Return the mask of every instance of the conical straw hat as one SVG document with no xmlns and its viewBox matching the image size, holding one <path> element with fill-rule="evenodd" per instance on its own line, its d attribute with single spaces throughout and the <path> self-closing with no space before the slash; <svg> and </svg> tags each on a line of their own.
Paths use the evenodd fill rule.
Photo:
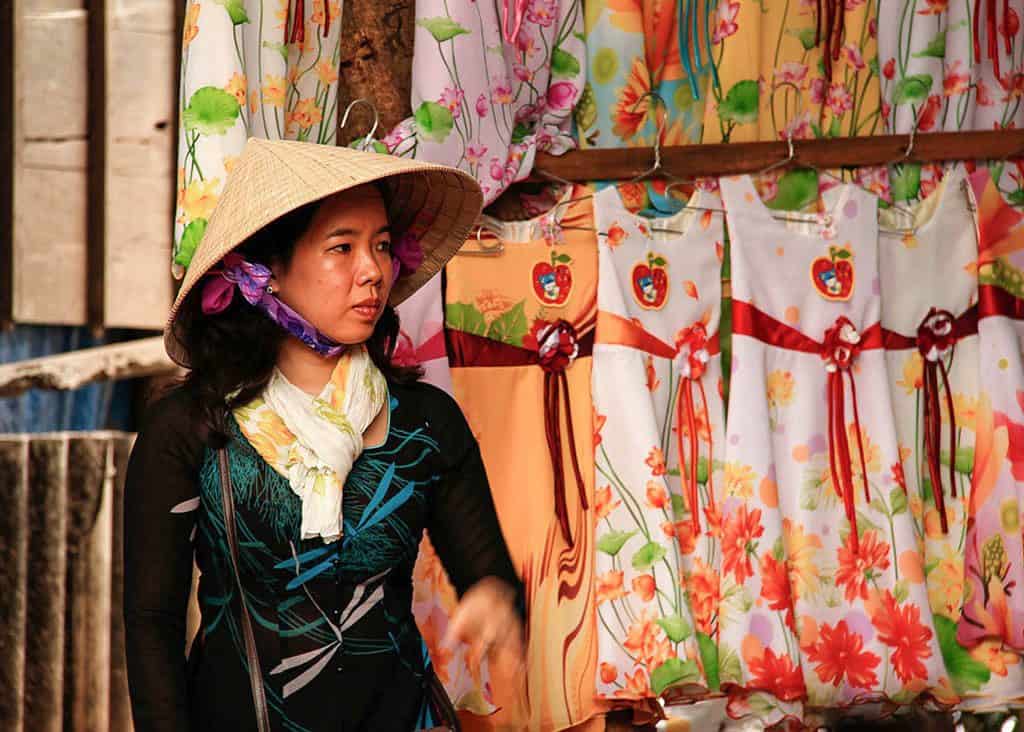
<svg viewBox="0 0 1024 732">
<path fill-rule="evenodd" d="M 188 356 L 176 331 L 176 320 L 183 300 L 206 273 L 226 255 L 266 225 L 301 206 L 360 185 L 383 180 L 389 189 L 389 221 L 398 236 L 422 215 L 426 225 L 419 239 L 425 257 L 416 272 L 400 278 L 391 291 L 389 303 L 397 306 L 435 275 L 462 245 L 479 215 L 484 200 L 478 184 L 472 177 L 456 169 L 386 155 L 310 143 L 250 138 L 231 172 L 169 314 L 164 336 L 166 351 L 176 363 L 188 367 Z"/>
</svg>

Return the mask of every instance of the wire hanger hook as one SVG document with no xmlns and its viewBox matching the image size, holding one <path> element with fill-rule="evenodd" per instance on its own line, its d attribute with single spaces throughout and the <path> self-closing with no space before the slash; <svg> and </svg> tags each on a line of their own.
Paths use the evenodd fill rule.
<svg viewBox="0 0 1024 732">
<path fill-rule="evenodd" d="M 343 130 L 346 126 L 351 112 L 356 105 L 361 104 L 366 105 L 372 113 L 373 117 L 373 124 L 370 130 L 363 139 L 361 150 L 365 151 L 370 147 L 380 124 L 380 120 L 378 111 L 374 104 L 369 100 L 365 98 L 357 98 L 348 104 L 342 117 L 340 126 Z"/>
</svg>

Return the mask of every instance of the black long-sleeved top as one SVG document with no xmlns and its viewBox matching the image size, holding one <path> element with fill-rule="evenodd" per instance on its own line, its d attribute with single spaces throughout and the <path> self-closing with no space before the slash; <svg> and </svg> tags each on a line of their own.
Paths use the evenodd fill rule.
<svg viewBox="0 0 1024 732">
<path fill-rule="evenodd" d="M 441 390 L 419 383 L 405 386 L 390 384 L 390 423 L 384 443 L 364 450 L 346 480 L 343 497 L 344 535 L 339 541 L 299 540 L 301 504 L 287 482 L 264 461 L 232 421 L 228 448 L 235 496 L 242 580 L 253 623 L 273 729 L 291 732 L 370 730 L 404 732 L 447 722 L 450 713 L 411 613 L 412 573 L 422 532 L 425 528 L 459 596 L 483 577 L 496 576 L 515 587 L 521 608 L 522 590 L 500 531 L 478 447 L 457 404 Z M 125 503 L 125 606 L 128 669 L 135 729 L 140 732 L 256 729 L 235 587 L 225 538 L 216 453 L 207 446 L 189 394 L 179 388 L 153 406 L 134 448 L 128 470 Z M 187 662 L 184 655 L 187 602 L 190 590 L 193 553 L 200 569 L 201 630 Z"/>
</svg>

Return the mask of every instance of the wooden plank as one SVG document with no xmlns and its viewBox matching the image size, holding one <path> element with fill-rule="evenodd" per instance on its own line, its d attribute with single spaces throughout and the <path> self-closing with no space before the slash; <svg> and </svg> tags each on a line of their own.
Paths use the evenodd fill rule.
<svg viewBox="0 0 1024 732">
<path fill-rule="evenodd" d="M 123 571 L 124 565 L 123 546 L 124 524 L 123 509 L 125 476 L 134 436 L 118 434 L 113 442 L 112 510 L 111 563 L 110 659 L 109 682 L 109 731 L 114 732 L 131 732 L 133 727 L 128 684 L 123 609 Z"/>
<path fill-rule="evenodd" d="M 106 489 L 107 465 L 110 437 L 102 433 L 76 433 L 69 440 L 67 500 L 67 610 L 65 618 L 64 732 L 88 732 L 108 729 L 109 710 L 110 566 L 110 497 Z M 97 616 L 103 619 L 98 626 Z"/>
<path fill-rule="evenodd" d="M 66 563 L 67 477 L 68 442 L 66 437 L 33 437 L 30 444 L 28 521 L 29 539 L 27 596 L 28 618 L 26 626 L 24 690 L 24 728 L 33 732 L 62 732 L 63 712 Z"/>
<path fill-rule="evenodd" d="M 171 225 L 175 193 L 174 150 L 180 35 L 175 33 L 177 4 L 150 0 L 123 0 L 109 4 L 107 35 L 105 140 L 105 242 L 103 246 L 104 326 L 159 330 L 163 326 L 174 292 L 169 274 L 172 242 Z"/>
<path fill-rule="evenodd" d="M 23 728 L 23 705 L 27 601 L 26 597 L 28 565 L 28 516 L 29 472 L 28 439 L 24 436 L 0 436 L 0 502 L 5 508 L 0 514 L 0 585 L 4 590 L 0 595 L 0 702 L 0 717 L 7 732 L 21 732 Z"/>
<path fill-rule="evenodd" d="M 87 179 L 83 156 L 87 146 L 87 11 L 73 0 L 14 0 L 17 31 L 15 50 L 14 146 L 13 231 L 10 266 L 10 316 L 16 322 L 77 325 L 85 323 L 85 276 L 87 229 Z"/>
<path fill-rule="evenodd" d="M 105 271 L 106 267 L 108 174 L 108 147 L 107 118 L 110 113 L 109 86 L 108 82 L 109 26 L 113 18 L 113 3 L 109 0 L 92 0 L 88 17 L 88 66 L 90 71 L 87 84 L 89 129 L 87 212 L 87 250 L 85 276 L 87 322 L 97 334 L 104 329 L 106 302 Z"/>
<path fill-rule="evenodd" d="M 754 172 L 786 158 L 789 150 L 785 141 L 665 147 L 661 150 L 662 166 L 665 171 L 684 178 L 731 175 Z M 539 153 L 534 167 L 571 181 L 612 180 L 627 180 L 642 174 L 651 168 L 655 157 L 652 147 L 571 151 L 560 157 Z M 1024 155 L 1024 130 L 917 134 L 910 159 L 915 162 L 936 162 L 950 160 L 998 160 Z M 901 159 L 910 142 L 909 134 L 868 137 L 794 141 L 795 165 L 803 164 L 826 168 L 883 165 Z"/>
<path fill-rule="evenodd" d="M 162 337 L 155 337 L 76 351 L 69 353 L 5 364 L 0 364 L 0 397 L 15 396 L 31 388 L 70 390 L 95 381 L 107 381 L 176 373 L 177 367 L 171 362 L 164 349 Z"/>
<path fill-rule="evenodd" d="M 6 132 L 0 134 L 0 327 L 6 327 L 13 321 L 13 292 L 14 184 L 16 167 L 15 152 L 15 142 L 19 134 L 19 122 L 15 109 L 18 50 L 15 44 L 15 39 L 19 25 L 18 0 L 0 0 L 0 48 L 12 49 L 11 58 L 0 70 L 0 119 L 11 121 Z"/>
</svg>

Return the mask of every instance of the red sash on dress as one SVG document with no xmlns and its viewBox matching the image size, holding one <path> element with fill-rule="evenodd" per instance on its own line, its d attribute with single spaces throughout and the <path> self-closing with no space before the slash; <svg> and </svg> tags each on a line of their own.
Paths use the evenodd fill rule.
<svg viewBox="0 0 1024 732">
<path fill-rule="evenodd" d="M 859 546 L 855 506 L 855 493 L 851 455 L 845 420 L 845 385 L 848 381 L 853 411 L 853 421 L 859 452 L 865 501 L 870 501 L 870 495 L 859 414 L 853 363 L 860 352 L 883 348 L 883 339 L 881 325 L 876 323 L 860 333 L 845 316 L 840 316 L 819 342 L 790 326 L 764 313 L 746 302 L 733 300 L 733 333 L 754 338 L 768 345 L 818 355 L 822 358 L 827 372 L 828 432 L 830 470 L 834 489 L 844 504 L 845 513 L 852 530 L 850 541 L 855 552 Z"/>
<path fill-rule="evenodd" d="M 708 424 L 708 475 L 709 509 L 714 512 L 714 502 L 712 458 L 712 441 L 708 403 L 702 380 L 707 361 L 720 351 L 717 332 L 708 340 L 704 326 L 699 322 L 681 332 L 678 345 L 672 346 L 646 330 L 638 320 L 625 318 L 609 312 L 598 311 L 598 343 L 630 347 L 657 357 L 673 360 L 683 357 L 676 397 L 675 425 L 680 464 L 680 480 L 692 519 L 694 535 L 700 534 L 698 480 L 699 454 L 699 422 L 695 404 L 696 394 L 700 399 Z M 684 448 L 683 434 L 684 421 L 689 435 L 689 459 Z M 685 477 L 683 469 L 684 463 L 687 467 Z"/>
</svg>

